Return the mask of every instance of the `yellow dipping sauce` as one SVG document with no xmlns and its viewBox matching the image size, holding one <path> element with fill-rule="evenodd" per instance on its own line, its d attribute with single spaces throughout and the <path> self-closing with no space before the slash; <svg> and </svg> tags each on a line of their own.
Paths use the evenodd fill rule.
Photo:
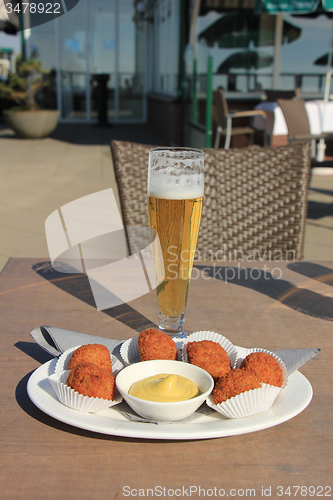
<svg viewBox="0 0 333 500">
<path fill-rule="evenodd" d="M 158 375 L 151 376 L 134 383 L 129 390 L 129 395 L 142 399 L 159 402 L 173 402 L 182 401 L 193 398 L 199 395 L 198 387 L 190 380 L 182 376 L 170 374 L 156 374 Z"/>
</svg>

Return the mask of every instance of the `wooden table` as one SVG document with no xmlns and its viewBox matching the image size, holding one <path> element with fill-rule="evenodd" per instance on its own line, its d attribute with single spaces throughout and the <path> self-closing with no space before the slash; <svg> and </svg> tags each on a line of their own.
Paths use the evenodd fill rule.
<svg viewBox="0 0 333 500">
<path fill-rule="evenodd" d="M 254 433 L 208 440 L 178 441 L 146 440 L 108 436 L 79 429 L 60 422 L 42 413 L 29 399 L 26 388 L 31 373 L 51 357 L 33 341 L 29 334 L 36 326 L 46 325 L 119 339 L 128 339 L 156 320 L 156 304 L 154 292 L 114 310 L 98 312 L 93 305 L 91 293 L 84 277 L 60 275 L 53 271 L 46 259 L 10 259 L 0 277 L 1 345 L 1 442 L 0 499 L 117 499 L 136 496 L 169 498 L 173 496 L 201 498 L 205 495 L 218 498 L 224 493 L 230 497 L 283 498 L 318 498 L 313 493 L 332 496 L 332 371 L 333 263 L 221 263 L 202 263 L 195 268 L 189 296 L 186 323 L 188 330 L 213 330 L 224 334 L 236 345 L 247 347 L 261 347 L 273 350 L 320 347 L 323 351 L 299 369 L 312 384 L 314 395 L 310 405 L 296 417 L 280 425 Z"/>
</svg>

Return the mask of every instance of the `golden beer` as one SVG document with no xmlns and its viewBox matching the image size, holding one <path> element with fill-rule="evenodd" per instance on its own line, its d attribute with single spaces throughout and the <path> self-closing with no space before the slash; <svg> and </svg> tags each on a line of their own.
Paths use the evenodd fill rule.
<svg viewBox="0 0 333 500">
<path fill-rule="evenodd" d="M 165 275 L 164 279 L 157 289 L 157 299 L 159 312 L 168 317 L 175 317 L 180 315 L 185 311 L 189 286 L 201 219 L 203 198 L 189 199 L 162 199 L 149 196 L 149 222 L 151 227 L 157 231 L 161 247 Z"/>
<path fill-rule="evenodd" d="M 148 200 L 149 222 L 153 234 L 158 236 L 158 243 L 152 238 L 155 243 L 154 264 L 157 287 L 157 297 L 159 328 L 172 335 L 178 334 L 183 336 L 183 325 L 190 281 L 200 224 L 202 209 L 204 189 L 204 153 L 199 150 L 180 148 L 159 148 L 149 151 L 148 186 Z"/>
</svg>

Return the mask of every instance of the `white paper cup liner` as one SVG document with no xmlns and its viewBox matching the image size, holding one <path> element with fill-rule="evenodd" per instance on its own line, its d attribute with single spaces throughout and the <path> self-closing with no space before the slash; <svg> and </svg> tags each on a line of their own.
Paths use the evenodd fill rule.
<svg viewBox="0 0 333 500">
<path fill-rule="evenodd" d="M 253 348 L 247 350 L 246 356 L 240 357 L 236 361 L 236 368 L 238 368 L 245 357 L 251 353 L 256 352 L 264 352 L 270 354 L 279 364 L 282 370 L 283 376 L 283 383 L 281 387 L 277 387 L 269 384 L 262 383 L 260 388 L 250 390 L 235 396 L 219 404 L 214 403 L 211 394 L 206 401 L 207 405 L 227 418 L 241 418 L 267 411 L 271 408 L 280 391 L 286 387 L 288 380 L 288 375 L 286 367 L 283 361 L 274 353 L 268 350 L 259 348 Z"/>
<path fill-rule="evenodd" d="M 282 370 L 283 376 L 283 383 L 280 389 L 284 389 L 286 387 L 288 380 L 288 372 L 283 360 L 274 353 L 268 350 L 260 348 L 252 348 L 247 350 L 246 356 L 240 357 L 237 360 L 236 368 L 239 368 L 241 363 L 245 357 L 249 355 L 251 353 L 260 352 L 264 352 L 270 354 L 279 364 Z"/>
<path fill-rule="evenodd" d="M 139 362 L 140 360 L 139 352 L 138 347 L 138 337 L 133 337 L 123 342 L 120 348 L 120 354 L 123 360 L 126 365 Z"/>
<path fill-rule="evenodd" d="M 85 412 L 94 413 L 115 405 L 122 401 L 122 397 L 116 389 L 115 400 L 108 400 L 100 398 L 85 396 L 79 393 L 66 385 L 67 377 L 71 370 L 67 370 L 55 373 L 48 378 L 60 402 L 66 406 L 79 411 Z"/>
<path fill-rule="evenodd" d="M 59 358 L 55 367 L 55 373 L 59 374 L 68 369 L 68 364 L 73 352 L 81 346 L 76 346 L 65 351 Z M 112 354 L 110 354 L 112 366 L 112 371 L 115 376 L 123 367 L 123 365 L 121 362 L 117 357 Z"/>
<path fill-rule="evenodd" d="M 220 334 L 215 332 L 207 331 L 197 331 L 188 336 L 184 340 L 182 351 L 182 357 L 183 361 L 188 362 L 187 351 L 187 343 L 190 342 L 206 340 L 210 340 L 214 342 L 219 343 L 222 347 L 227 353 L 230 359 L 231 367 L 234 368 L 237 361 L 237 349 L 227 338 Z"/>
<path fill-rule="evenodd" d="M 127 340 L 121 345 L 120 350 L 120 354 L 126 366 L 135 363 L 140 362 L 140 358 L 138 346 L 138 337 L 134 337 Z M 178 360 L 182 360 L 181 348 L 182 350 L 182 343 L 183 343 L 182 339 L 174 338 L 172 340 L 174 341 L 177 347 L 178 353 Z"/>
<path fill-rule="evenodd" d="M 250 390 L 235 396 L 219 404 L 214 403 L 211 395 L 206 399 L 206 403 L 209 407 L 223 415 L 224 417 L 233 419 L 238 418 L 242 418 L 267 411 L 271 408 L 276 398 L 281 391 L 280 387 L 273 386 L 266 384 L 262 384 L 261 388 Z"/>
</svg>

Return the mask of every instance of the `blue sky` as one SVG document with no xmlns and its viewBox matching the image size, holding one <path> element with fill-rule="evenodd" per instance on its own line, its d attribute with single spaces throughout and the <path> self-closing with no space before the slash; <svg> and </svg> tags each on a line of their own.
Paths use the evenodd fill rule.
<svg viewBox="0 0 333 500">
<path fill-rule="evenodd" d="M 17 54 L 21 49 L 20 46 L 20 39 L 19 35 L 14 36 L 12 35 L 8 35 L 2 32 L 0 32 L 0 48 L 13 48 Z"/>
</svg>

